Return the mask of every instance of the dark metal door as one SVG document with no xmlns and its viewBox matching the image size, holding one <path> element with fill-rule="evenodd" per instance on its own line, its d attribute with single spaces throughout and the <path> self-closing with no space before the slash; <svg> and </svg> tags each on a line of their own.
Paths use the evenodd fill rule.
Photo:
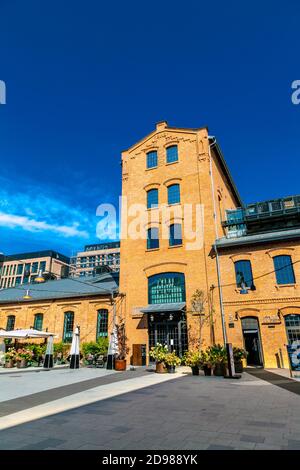
<svg viewBox="0 0 300 470">
<path fill-rule="evenodd" d="M 260 348 L 258 331 L 254 332 L 248 332 L 244 331 L 244 334 L 245 348 L 248 353 L 247 360 L 247 364 L 250 365 L 256 366 L 260 366 L 263 364 L 262 363 L 260 355 Z"/>
</svg>

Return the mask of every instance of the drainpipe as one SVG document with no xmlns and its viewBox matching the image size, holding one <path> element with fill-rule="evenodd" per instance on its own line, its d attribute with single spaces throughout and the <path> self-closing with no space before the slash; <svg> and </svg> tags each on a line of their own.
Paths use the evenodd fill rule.
<svg viewBox="0 0 300 470">
<path fill-rule="evenodd" d="M 217 269 L 218 285 L 219 296 L 221 316 L 222 326 L 223 337 L 224 345 L 226 345 L 227 341 L 226 323 L 223 302 L 223 296 L 221 284 L 220 262 L 216 242 L 213 246 L 215 252 Z M 212 160 L 211 149 L 216 143 L 216 138 L 213 136 L 208 136 L 208 139 L 213 139 L 212 143 L 209 143 L 208 147 L 209 151 L 210 163 L 210 171 L 209 169 L 210 174 L 211 184 L 213 203 L 213 209 L 214 213 L 213 215 L 214 221 L 215 235 L 215 239 L 218 240 L 218 230 L 216 214 L 216 206 L 215 195 L 213 175 L 212 166 Z"/>
</svg>

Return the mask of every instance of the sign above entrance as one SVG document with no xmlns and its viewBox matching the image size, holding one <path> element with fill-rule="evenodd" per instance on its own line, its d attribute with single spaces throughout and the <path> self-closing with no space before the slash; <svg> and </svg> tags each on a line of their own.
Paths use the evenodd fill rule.
<svg viewBox="0 0 300 470">
<path fill-rule="evenodd" d="M 277 316 L 279 315 L 268 315 L 263 317 L 261 323 L 264 324 L 281 324 L 281 319 Z"/>
</svg>

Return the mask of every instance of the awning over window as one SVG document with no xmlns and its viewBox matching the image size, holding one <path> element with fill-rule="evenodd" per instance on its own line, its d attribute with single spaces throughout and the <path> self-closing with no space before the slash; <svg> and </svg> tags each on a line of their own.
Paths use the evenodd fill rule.
<svg viewBox="0 0 300 470">
<path fill-rule="evenodd" d="M 178 302 L 176 303 L 171 303 L 155 304 L 151 304 L 147 306 L 140 309 L 141 313 L 155 313 L 172 312 L 179 311 L 183 310 L 187 303 L 183 302 Z"/>
</svg>

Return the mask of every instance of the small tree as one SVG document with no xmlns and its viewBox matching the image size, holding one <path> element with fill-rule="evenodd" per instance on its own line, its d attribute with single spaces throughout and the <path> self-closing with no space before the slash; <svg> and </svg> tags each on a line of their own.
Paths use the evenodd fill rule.
<svg viewBox="0 0 300 470">
<path fill-rule="evenodd" d="M 198 315 L 199 322 L 198 320 L 199 331 L 198 338 L 194 339 L 194 341 L 199 349 L 201 349 L 202 343 L 202 339 L 203 327 L 210 322 L 210 312 L 204 306 L 208 303 L 204 293 L 202 290 L 197 289 L 192 296 L 191 301 L 191 305 L 192 311 Z"/>
</svg>

